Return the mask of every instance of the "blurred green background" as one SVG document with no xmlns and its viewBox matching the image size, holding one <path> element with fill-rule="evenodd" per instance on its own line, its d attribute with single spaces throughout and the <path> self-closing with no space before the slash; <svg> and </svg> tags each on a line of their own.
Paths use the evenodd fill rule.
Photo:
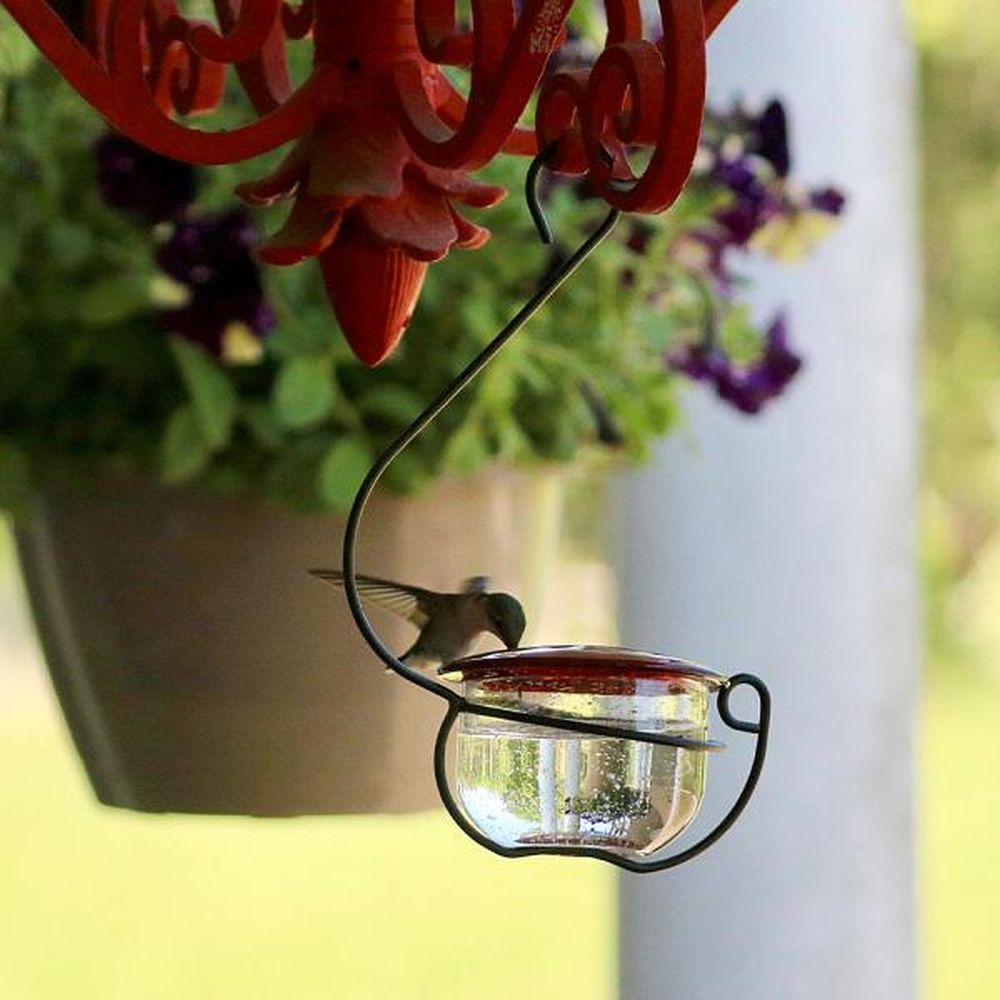
<svg viewBox="0 0 1000 1000">
<path fill-rule="evenodd" d="M 924 416 L 923 547 L 927 636 L 927 676 L 923 738 L 921 818 L 921 893 L 926 994 L 932 1000 L 963 1000 L 1000 995 L 1000 955 L 994 941 L 1000 885 L 1000 784 L 992 776 L 1000 756 L 1000 336 L 1000 72 L 1000 7 L 986 0 L 910 0 L 921 61 L 924 195 L 923 230 L 927 273 L 923 379 Z"/>
<path fill-rule="evenodd" d="M 3 914 L 0 936 L 0 996 L 14 1000 L 237 997 L 297 1000 L 344 995 L 354 998 L 559 996 L 585 1000 L 614 995 L 614 876 L 593 865 L 564 866 L 543 860 L 501 865 L 463 840 L 438 816 L 396 820 L 316 820 L 267 825 L 235 820 L 154 819 L 102 811 L 94 806 L 40 678 L 22 617 L 8 546 L 1 551 L 0 625 L 6 638 L 0 681 L 0 868 Z M 1000 952 L 994 941 L 1000 885 L 1000 788 L 991 768 L 1000 757 L 1000 240 L 1000 7 L 992 0 L 909 0 L 921 62 L 927 317 L 922 372 L 924 401 L 923 565 L 926 599 L 927 652 L 920 807 L 922 959 L 925 995 L 933 1000 L 976 1000 L 1000 995 Z M 382 961 L 387 936 L 400 954 L 396 963 Z"/>
<path fill-rule="evenodd" d="M 6 708 L 0 709 L 0 887 L 0 994 L 7 1000 L 299 1000 L 425 998 L 575 997 L 591 1000 L 613 996 L 613 878 L 593 865 L 567 866 L 542 860 L 507 866 L 469 842 L 440 814 L 391 819 L 345 818 L 263 822 L 237 819 L 154 817 L 100 810 L 92 801 L 60 723 L 41 697 L 9 699 L 0 687 Z"/>
<path fill-rule="evenodd" d="M 611 870 L 592 862 L 570 865 L 544 858 L 505 864 L 464 838 L 442 811 L 405 817 L 342 817 L 263 821 L 243 818 L 151 816 L 106 809 L 96 805 L 50 691 L 20 590 L 10 535 L 0 526 L 0 893 L 0 999 L 11 1000 L 327 1000 L 333 996 L 359 1000 L 540 997 L 572 995 L 580 1000 L 601 1000 L 614 995 L 615 885 Z"/>
</svg>

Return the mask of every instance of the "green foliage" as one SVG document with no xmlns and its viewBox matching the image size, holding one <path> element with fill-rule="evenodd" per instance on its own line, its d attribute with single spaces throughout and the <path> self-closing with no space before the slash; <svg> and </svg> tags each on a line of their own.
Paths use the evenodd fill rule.
<svg viewBox="0 0 1000 1000">
<path fill-rule="evenodd" d="M 1000 636 L 996 612 L 1000 581 L 1000 324 L 1000 260 L 996 238 L 1000 220 L 997 180 L 1000 163 L 1000 126 L 995 108 L 1000 76 L 996 53 L 1000 40 L 1000 9 L 982 0 L 956 0 L 944 5 L 931 0 L 911 0 L 921 54 L 924 198 L 926 279 L 927 283 L 923 369 L 924 429 L 923 539 L 930 660 L 935 665 L 981 671 L 1000 663 Z"/>
<path fill-rule="evenodd" d="M 30 473 L 24 456 L 16 446 L 7 441 L 0 439 L 0 508 L 9 511 L 15 517 L 23 516 L 28 506 L 30 491 Z"/>
<path fill-rule="evenodd" d="M 38 60 L 37 50 L 14 24 L 13 20 L 6 10 L 0 9 L 0 87 L 26 75 Z"/>
<path fill-rule="evenodd" d="M 287 429 L 298 429 L 312 427 L 322 422 L 332 411 L 335 400 L 330 357 L 305 355 L 291 357 L 282 364 L 274 388 L 273 403 L 275 415 L 279 424 Z"/>
<path fill-rule="evenodd" d="M 165 482 L 172 484 L 189 480 L 203 470 L 211 457 L 212 445 L 205 437 L 201 422 L 193 405 L 185 405 L 174 411 L 167 423 L 163 442 L 162 477 Z"/>
<path fill-rule="evenodd" d="M 133 275 L 120 273 L 97 278 L 81 291 L 78 305 L 80 322 L 87 327 L 101 328 L 115 326 L 126 323 L 149 308 L 150 300 L 148 292 Z M 86 260 L 86 253 L 63 258 L 70 269 L 76 262 Z"/>
<path fill-rule="evenodd" d="M 323 460 L 319 473 L 319 485 L 320 493 L 329 505 L 336 509 L 342 509 L 349 506 L 375 457 L 363 440 L 351 437 L 344 437 L 331 446 Z"/>
<path fill-rule="evenodd" d="M 234 385 L 213 359 L 200 347 L 175 336 L 170 338 L 170 344 L 191 400 L 191 411 L 196 421 L 201 436 L 213 451 L 223 448 L 229 443 L 239 404 L 238 396 Z"/>
<path fill-rule="evenodd" d="M 314 265 L 264 269 L 265 292 L 279 319 L 258 357 L 232 364 L 165 330 L 157 310 L 185 305 L 184 292 L 156 268 L 156 250 L 172 232 L 169 223 L 153 228 L 103 204 L 97 189 L 93 144 L 104 128 L 94 114 L 4 25 L 0 61 L 0 310 L 0 433 L 35 470 L 69 458 L 88 475 L 110 464 L 161 476 L 163 481 L 242 490 L 305 510 L 344 509 L 371 458 L 468 362 L 532 291 L 552 263 L 551 251 L 539 244 L 520 196 L 525 161 L 502 159 L 484 173 L 513 192 L 506 202 L 480 216 L 496 234 L 490 246 L 476 253 L 455 252 L 431 270 L 416 316 L 396 356 L 375 371 L 355 360 L 336 327 Z M 668 216 L 651 222 L 646 253 L 629 250 L 630 222 L 601 250 L 469 391 L 411 446 L 386 475 L 386 484 L 399 492 L 418 490 L 439 475 L 469 475 L 492 461 L 519 463 L 565 462 L 610 444 L 602 429 L 612 428 L 613 445 L 625 459 L 642 459 L 654 439 L 672 430 L 679 418 L 674 377 L 663 356 L 678 339 L 700 335 L 713 299 L 668 252 L 678 233 L 704 222 L 718 205 L 719 193 L 695 184 Z M 562 249 L 575 245 L 602 218 L 599 204 L 580 200 L 568 185 L 554 188 L 548 209 Z M 232 206 L 232 187 L 265 171 L 269 157 L 263 162 L 199 172 L 198 212 Z M 288 208 L 278 207 L 258 217 L 262 230 L 276 229 Z M 212 121 L 224 126 L 236 112 L 227 106 Z"/>
</svg>

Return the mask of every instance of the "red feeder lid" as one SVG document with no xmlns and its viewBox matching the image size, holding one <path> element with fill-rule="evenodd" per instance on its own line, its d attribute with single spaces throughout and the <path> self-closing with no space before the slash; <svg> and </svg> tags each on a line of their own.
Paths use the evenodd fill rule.
<svg viewBox="0 0 1000 1000">
<path fill-rule="evenodd" d="M 441 675 L 460 675 L 461 680 L 501 682 L 505 687 L 548 689 L 561 682 L 572 681 L 587 688 L 595 684 L 600 687 L 615 682 L 630 684 L 640 681 L 696 680 L 711 688 L 718 688 L 726 684 L 726 677 L 688 661 L 645 652 L 613 647 L 579 646 L 546 646 L 495 652 L 462 658 L 439 669 Z"/>
</svg>

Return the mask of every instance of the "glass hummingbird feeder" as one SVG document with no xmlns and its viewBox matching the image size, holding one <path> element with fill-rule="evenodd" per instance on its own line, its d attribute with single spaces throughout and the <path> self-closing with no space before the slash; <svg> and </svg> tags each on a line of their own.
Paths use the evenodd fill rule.
<svg viewBox="0 0 1000 1000">
<path fill-rule="evenodd" d="M 500 854 L 565 853 L 595 856 L 635 871 L 672 867 L 706 849 L 734 822 L 755 788 L 766 747 L 769 707 L 767 691 L 755 677 L 727 678 L 686 661 L 623 649 L 592 647 L 543 647 L 470 657 L 443 668 L 462 679 L 464 706 L 451 711 L 439 735 L 436 762 L 439 789 L 450 813 L 469 835 Z M 710 698 L 718 693 L 720 713 L 731 727 L 756 733 L 759 746 L 744 791 L 727 817 L 709 835 L 688 851 L 665 860 L 654 856 L 691 826 L 700 809 L 705 791 L 708 756 L 725 748 L 708 738 Z M 755 686 L 761 701 L 760 722 L 748 724 L 734 719 L 728 709 L 729 692 L 744 683 Z M 573 728 L 555 728 L 554 723 L 574 722 Z M 449 765 L 448 742 L 455 743 Z"/>
<path fill-rule="evenodd" d="M 461 673 L 464 697 L 473 705 L 505 707 L 544 717 L 554 716 L 615 725 L 635 731 L 675 736 L 676 745 L 649 744 L 620 737 L 566 732 L 478 714 L 462 713 L 454 728 L 454 763 L 448 782 L 467 821 L 492 842 L 507 848 L 542 846 L 555 848 L 596 847 L 630 858 L 648 857 L 687 828 L 701 807 L 705 783 L 707 739 L 709 691 L 723 679 L 686 663 L 619 650 L 596 648 L 536 648 L 514 657 L 493 654 L 467 660 L 447 668 Z"/>
<path fill-rule="evenodd" d="M 636 872 L 674 867 L 712 845 L 736 820 L 754 791 L 766 752 L 770 707 L 764 682 L 748 674 L 727 678 L 682 661 L 624 650 L 575 647 L 516 650 L 453 662 L 441 678 L 415 671 L 387 649 L 365 615 L 355 573 L 355 540 L 365 505 L 387 465 L 460 393 L 611 232 L 621 212 L 658 213 L 671 207 L 686 183 L 697 153 L 706 95 L 706 43 L 738 0 L 603 0 L 605 43 L 589 67 L 558 62 L 574 0 L 302 0 L 214 0 L 215 22 L 185 13 L 185 0 L 0 0 L 64 78 L 122 134 L 162 154 L 191 163 L 214 164 L 246 160 L 292 144 L 273 172 L 239 189 L 240 197 L 257 205 L 292 200 L 287 220 L 259 251 L 264 262 L 283 266 L 317 258 L 332 308 L 352 349 L 366 364 L 378 364 L 394 351 L 415 308 L 428 266 L 454 248 L 478 249 L 490 235 L 460 212 L 462 207 L 488 208 L 506 193 L 476 180 L 472 173 L 501 154 L 529 156 L 528 205 L 544 240 L 550 236 L 534 187 L 542 168 L 582 179 L 611 209 L 603 223 L 551 275 L 499 334 L 377 460 L 358 492 L 345 533 L 343 568 L 347 598 L 359 630 L 379 658 L 399 675 L 447 701 L 449 707 L 435 747 L 435 773 L 443 801 L 458 825 L 479 843 L 504 856 L 547 853 L 593 856 Z M 667 858 L 662 849 L 689 828 L 701 805 L 709 756 L 723 747 L 708 738 L 708 708 L 713 697 L 727 727 L 756 736 L 756 747 L 745 787 L 723 819 L 697 843 Z M 196 128 L 189 120 L 220 105 L 231 67 L 256 117 L 228 131 Z M 741 686 L 753 687 L 760 701 L 757 721 L 742 721 L 729 711 L 730 694 Z M 312 44 L 312 71 L 295 84 L 286 49 Z"/>
<path fill-rule="evenodd" d="M 365 613 L 355 567 L 357 533 L 367 500 L 390 463 L 461 393 L 613 230 L 621 213 L 613 208 L 595 232 L 550 276 L 507 325 L 380 456 L 361 485 L 348 519 L 343 547 L 343 581 L 352 614 L 368 645 L 391 670 L 449 702 L 435 746 L 435 775 L 441 799 L 456 824 L 477 843 L 503 857 L 548 854 L 592 857 L 636 873 L 663 871 L 692 859 L 716 842 L 738 819 L 756 788 L 765 759 L 770 723 L 770 695 L 763 681 L 749 673 L 726 677 L 683 660 L 623 649 L 579 646 L 513 649 L 452 661 L 433 678 L 401 661 L 381 640 Z M 686 831 L 699 812 L 704 794 L 708 755 L 726 748 L 708 737 L 709 703 L 714 694 L 720 717 L 729 728 L 756 736 L 756 748 L 745 785 L 727 814 L 700 840 L 678 853 L 665 856 L 662 849 Z M 552 239 L 536 191 L 537 177 L 552 154 L 545 148 L 529 167 L 526 186 L 527 203 L 544 242 Z M 730 709 L 730 695 L 743 685 L 755 689 L 760 706 L 757 721 L 738 719 Z"/>
</svg>

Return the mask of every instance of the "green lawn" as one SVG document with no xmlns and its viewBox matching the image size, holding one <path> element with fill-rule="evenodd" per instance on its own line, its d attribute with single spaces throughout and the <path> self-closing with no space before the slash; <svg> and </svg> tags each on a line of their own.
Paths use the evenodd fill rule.
<svg viewBox="0 0 1000 1000">
<path fill-rule="evenodd" d="M 562 864 L 540 859 L 505 864 L 470 844 L 440 814 L 394 819 L 345 818 L 275 821 L 143 817 L 100 808 L 92 802 L 64 733 L 43 697 L 12 697 L 0 687 L 0 851 L 0 996 L 8 1000 L 364 1000 L 573 997 L 578 1000 L 613 997 L 614 883 L 611 873 L 592 863 Z"/>
<path fill-rule="evenodd" d="M 997 931 L 1000 921 L 1000 681 L 982 679 L 963 690 L 961 677 L 941 677 L 928 686 L 922 741 L 921 847 L 923 954 L 927 1000 L 983 1000 L 1000 996 L 1000 949 L 997 945 Z"/>
<path fill-rule="evenodd" d="M 504 864 L 468 844 L 442 817 L 261 821 L 143 817 L 101 809 L 92 803 L 56 716 L 37 695 L 21 703 L 7 696 L 0 714 L 0 994 L 7 1000 L 202 1000 L 309 1000 L 313 998 L 490 998 L 572 996 L 577 1000 L 596 1000 L 613 996 L 614 876 L 593 865 L 532 861 Z M 1000 683 L 983 680 L 966 691 L 940 680 L 928 687 L 922 742 L 921 864 L 926 996 L 929 1000 L 979 1000 L 1000 995 L 1000 950 L 995 945 L 1000 883 L 1000 785 Z"/>
</svg>

